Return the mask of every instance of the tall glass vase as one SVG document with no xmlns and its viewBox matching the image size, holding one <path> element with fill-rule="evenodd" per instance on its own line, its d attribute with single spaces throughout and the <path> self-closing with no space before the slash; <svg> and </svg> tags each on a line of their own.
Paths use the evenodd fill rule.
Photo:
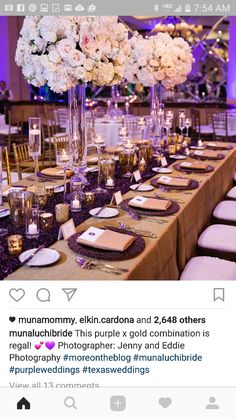
<svg viewBox="0 0 236 419">
<path fill-rule="evenodd" d="M 150 136 L 152 139 L 153 151 L 153 155 L 156 156 L 158 155 L 160 150 L 161 146 L 162 131 L 164 122 L 164 112 L 163 105 L 161 100 L 162 88 L 161 83 L 149 87 L 151 88 L 150 89 L 150 103 L 151 125 L 151 131 Z"/>
<path fill-rule="evenodd" d="M 160 83 L 150 86 L 150 111 L 151 115 L 155 115 L 159 110 L 163 108 L 162 99 L 162 87 L 161 83 Z"/>
<path fill-rule="evenodd" d="M 84 173 L 87 167 L 87 146 L 86 123 L 86 84 L 80 84 L 68 90 L 68 115 L 69 133 L 71 148 L 73 150 L 74 158 L 74 166 L 75 174 L 79 179 L 82 184 L 88 184 L 88 183 L 84 175 Z"/>
</svg>

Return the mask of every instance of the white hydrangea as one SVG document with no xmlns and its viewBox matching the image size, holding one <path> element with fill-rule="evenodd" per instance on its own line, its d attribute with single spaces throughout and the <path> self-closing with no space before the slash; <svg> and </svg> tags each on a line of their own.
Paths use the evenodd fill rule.
<svg viewBox="0 0 236 419">
<path fill-rule="evenodd" d="M 15 59 L 18 66 L 22 67 L 23 73 L 28 82 L 36 86 L 42 86 L 47 82 L 51 89 L 57 92 L 65 92 L 78 83 L 91 81 L 98 85 L 112 85 L 118 83 L 122 80 L 129 57 L 130 51 L 130 45 L 127 28 L 122 23 L 118 23 L 118 18 L 114 16 L 102 16 L 98 17 L 88 16 L 70 16 L 66 17 L 56 16 L 46 16 L 42 17 L 28 16 L 24 20 L 17 46 Z"/>
<path fill-rule="evenodd" d="M 125 74 L 126 79 L 132 83 L 141 83 L 145 86 L 150 86 L 162 82 L 163 86 L 169 89 L 174 87 L 175 85 L 183 83 L 186 79 L 192 68 L 193 58 L 190 46 L 183 38 L 176 38 L 172 39 L 170 35 L 166 33 L 160 33 L 147 39 L 136 33 L 131 40 L 131 50 L 130 59 L 127 66 Z"/>
</svg>

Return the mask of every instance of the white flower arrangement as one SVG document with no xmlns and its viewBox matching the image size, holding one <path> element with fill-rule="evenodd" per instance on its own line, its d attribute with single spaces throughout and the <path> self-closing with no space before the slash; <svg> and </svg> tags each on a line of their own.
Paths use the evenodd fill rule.
<svg viewBox="0 0 236 419">
<path fill-rule="evenodd" d="M 101 16 L 97 17 L 77 16 L 71 17 L 49 16 L 40 17 L 30 16 L 25 18 L 16 49 L 16 64 L 20 66 L 27 81 L 35 86 L 39 87 L 47 83 L 52 90 L 59 93 L 66 91 L 77 84 L 91 81 L 98 85 L 114 85 L 122 81 L 130 52 L 130 43 L 128 39 L 128 31 L 123 23 L 118 23 L 118 18 L 114 16 Z"/>
<path fill-rule="evenodd" d="M 136 33 L 131 40 L 131 50 L 130 59 L 126 68 L 125 77 L 130 83 L 140 83 L 146 86 L 151 86 L 161 82 L 163 86 L 169 89 L 174 87 L 175 85 L 183 83 L 186 79 L 192 68 L 193 58 L 190 46 L 183 38 L 176 38 L 172 39 L 170 35 L 166 33 L 160 33 L 147 39 Z"/>
</svg>

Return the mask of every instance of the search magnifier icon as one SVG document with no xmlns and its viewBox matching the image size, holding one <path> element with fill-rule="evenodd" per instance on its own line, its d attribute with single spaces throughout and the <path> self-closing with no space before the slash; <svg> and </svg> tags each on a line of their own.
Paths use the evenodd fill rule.
<svg viewBox="0 0 236 419">
<path fill-rule="evenodd" d="M 68 408 L 72 408 L 77 409 L 75 402 L 75 398 L 70 396 L 69 396 L 65 398 L 64 401 L 64 405 Z"/>
</svg>

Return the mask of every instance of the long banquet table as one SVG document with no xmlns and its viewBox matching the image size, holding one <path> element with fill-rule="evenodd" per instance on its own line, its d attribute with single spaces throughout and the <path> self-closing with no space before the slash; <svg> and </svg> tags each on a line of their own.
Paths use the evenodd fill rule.
<svg viewBox="0 0 236 419">
<path fill-rule="evenodd" d="M 157 239 L 145 238 L 146 247 L 142 253 L 134 258 L 120 262 L 112 262 L 113 266 L 129 268 L 128 273 L 116 276 L 97 270 L 85 270 L 78 266 L 75 253 L 70 250 L 65 240 L 55 242 L 51 247 L 60 252 L 61 258 L 56 264 L 48 267 L 36 268 L 24 266 L 7 276 L 6 280 L 93 280 L 129 280 L 178 280 L 180 274 L 189 258 L 196 254 L 198 236 L 205 227 L 210 224 L 213 208 L 223 198 L 232 185 L 233 181 L 233 174 L 236 168 L 236 146 L 232 144 L 234 149 L 222 152 L 226 157 L 222 160 L 208 162 L 216 169 L 212 172 L 207 174 L 198 173 L 185 175 L 199 181 L 199 187 L 186 195 L 186 191 L 176 192 L 161 192 L 162 196 L 183 201 L 180 205 L 180 210 L 174 215 L 165 217 L 168 223 L 159 224 L 145 220 L 134 220 L 125 212 L 121 209 L 119 216 L 110 220 L 99 219 L 91 217 L 76 227 L 79 232 L 92 225 L 99 227 L 109 224 L 116 226 L 120 222 L 135 226 L 141 229 L 149 230 L 157 235 Z M 137 193 L 130 191 L 125 194 L 124 198 L 134 197 Z M 174 163 L 169 167 L 173 169 L 172 176 L 176 176 L 182 174 L 173 168 Z M 151 197 L 159 190 L 157 189 L 144 194 Z M 189 157 L 187 160 L 192 161 Z M 22 183 L 28 182 L 24 180 Z"/>
</svg>

